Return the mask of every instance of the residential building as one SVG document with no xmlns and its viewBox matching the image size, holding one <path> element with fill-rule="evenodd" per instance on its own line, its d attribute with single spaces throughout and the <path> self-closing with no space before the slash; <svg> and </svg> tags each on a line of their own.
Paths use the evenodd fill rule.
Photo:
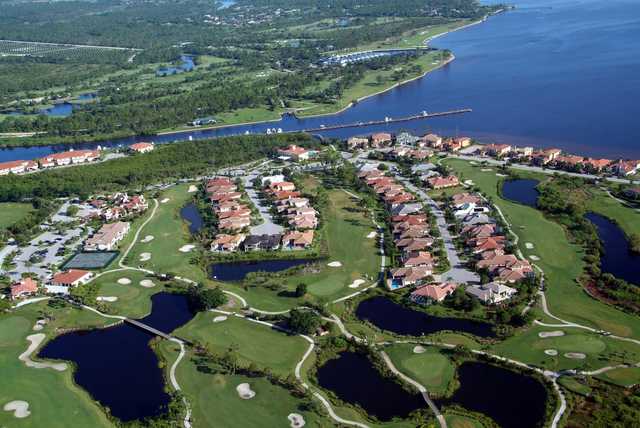
<svg viewBox="0 0 640 428">
<path fill-rule="evenodd" d="M 297 188 L 296 187 L 295 184 L 290 182 L 283 181 L 281 182 L 272 182 L 269 186 L 270 191 L 274 192 L 293 191 Z"/>
<path fill-rule="evenodd" d="M 11 285 L 10 290 L 11 298 L 15 300 L 24 297 L 36 294 L 38 290 L 38 285 L 36 281 L 31 278 L 23 278 L 18 282 Z"/>
<path fill-rule="evenodd" d="M 58 273 L 54 275 L 51 281 L 52 285 L 56 286 L 67 287 L 74 287 L 85 284 L 93 277 L 93 273 L 89 271 L 76 269 L 71 269 L 66 271 Z"/>
<path fill-rule="evenodd" d="M 289 231 L 284 234 L 282 238 L 282 248 L 285 249 L 296 250 L 300 250 L 308 248 L 312 245 L 314 236 L 314 230 L 308 230 L 304 231 Z"/>
<path fill-rule="evenodd" d="M 517 293 L 517 290 L 500 283 L 495 282 L 491 282 L 487 284 L 468 286 L 465 290 L 465 292 L 479 299 L 483 304 L 497 304 L 508 300 Z"/>
<path fill-rule="evenodd" d="M 275 250 L 279 249 L 282 237 L 281 235 L 277 234 L 272 235 L 265 234 L 261 235 L 251 235 L 247 237 L 244 241 L 243 245 L 244 251 Z"/>
<path fill-rule="evenodd" d="M 261 178 L 261 185 L 264 186 L 268 184 L 285 181 L 285 177 L 281 174 L 277 174 L 277 175 L 266 176 Z"/>
<path fill-rule="evenodd" d="M 84 251 L 110 251 L 114 249 L 119 241 L 121 241 L 126 235 L 130 229 L 130 223 L 126 222 L 115 222 L 117 223 L 105 224 L 94 235 L 86 240 L 84 246 Z"/>
<path fill-rule="evenodd" d="M 26 172 L 38 170 L 39 167 L 37 162 L 31 161 L 18 160 L 16 161 L 12 161 L 0 163 L 0 176 L 11 174 L 22 174 Z"/>
<path fill-rule="evenodd" d="M 237 234 L 233 235 L 225 234 L 218 234 L 214 239 L 211 244 L 211 251 L 216 252 L 232 252 L 238 249 L 245 239 L 245 234 Z"/>
<path fill-rule="evenodd" d="M 369 144 L 369 139 L 364 137 L 351 137 L 347 139 L 347 145 L 348 149 L 352 150 L 361 149 L 367 148 Z"/>
<path fill-rule="evenodd" d="M 423 136 L 422 139 L 425 143 L 431 147 L 435 148 L 439 148 L 442 147 L 443 142 L 443 138 L 439 136 L 436 134 L 431 133 Z"/>
<path fill-rule="evenodd" d="M 372 147 L 377 148 L 387 144 L 391 143 L 392 139 L 392 135 L 388 133 L 375 133 L 373 134 L 372 134 L 370 139 L 371 145 Z"/>
<path fill-rule="evenodd" d="M 409 286 L 418 285 L 425 281 L 432 275 L 433 271 L 431 267 L 423 266 L 418 267 L 402 267 L 389 270 L 389 277 L 387 280 L 387 286 L 391 291 Z"/>
<path fill-rule="evenodd" d="M 302 147 L 295 145 L 291 145 L 286 148 L 278 150 L 278 154 L 283 157 L 291 159 L 295 161 L 307 161 L 310 157 L 310 152 Z"/>
<path fill-rule="evenodd" d="M 427 184 L 434 189 L 441 189 L 445 188 L 458 186 L 460 184 L 458 179 L 455 175 L 451 175 L 446 177 L 433 177 L 427 180 Z"/>
<path fill-rule="evenodd" d="M 609 170 L 613 173 L 619 176 L 624 176 L 631 175 L 637 173 L 640 168 L 640 160 L 620 160 L 610 165 Z"/>
<path fill-rule="evenodd" d="M 95 161 L 100 158 L 100 153 L 96 150 L 71 150 L 66 152 L 56 153 L 43 157 L 38 160 L 40 167 L 44 168 L 56 166 L 65 166 L 69 165 Z"/>
<path fill-rule="evenodd" d="M 512 151 L 512 146 L 505 144 L 488 144 L 483 147 L 483 151 L 487 154 L 491 156 L 498 157 L 504 156 Z"/>
<path fill-rule="evenodd" d="M 135 153 L 147 153 L 152 151 L 155 147 L 154 143 L 142 142 L 138 143 L 135 143 L 130 146 L 129 145 L 130 152 L 131 151 Z"/>
<path fill-rule="evenodd" d="M 409 299 L 415 303 L 425 305 L 435 302 L 440 302 L 453 293 L 458 288 L 458 284 L 450 282 L 444 283 L 434 283 L 422 286 L 418 288 L 410 294 Z"/>
</svg>

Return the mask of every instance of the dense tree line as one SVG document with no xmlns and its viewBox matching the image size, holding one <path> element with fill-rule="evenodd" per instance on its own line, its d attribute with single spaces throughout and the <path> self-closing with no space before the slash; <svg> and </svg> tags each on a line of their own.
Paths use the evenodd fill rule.
<svg viewBox="0 0 640 428">
<path fill-rule="evenodd" d="M 24 176 L 16 176 L 12 175 L 0 177 L 0 201 L 19 201 L 32 198 L 51 198 L 78 195 L 84 197 L 99 191 L 112 191 L 135 187 L 139 188 L 150 184 L 209 173 L 223 167 L 248 162 L 273 154 L 276 148 L 292 144 L 309 146 L 319 144 L 309 136 L 300 134 L 283 134 L 274 136 L 244 136 L 220 138 L 215 140 L 189 142 L 170 144 L 159 147 L 151 153 L 116 159 L 97 164 L 47 171 Z"/>
</svg>

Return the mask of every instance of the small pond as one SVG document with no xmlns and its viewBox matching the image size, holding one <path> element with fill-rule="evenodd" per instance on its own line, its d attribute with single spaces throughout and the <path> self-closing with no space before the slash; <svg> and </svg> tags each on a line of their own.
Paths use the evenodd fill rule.
<svg viewBox="0 0 640 428">
<path fill-rule="evenodd" d="M 193 56 L 187 55 L 183 55 L 179 57 L 179 62 L 176 66 L 161 67 L 156 70 L 156 75 L 160 77 L 183 73 L 184 72 L 188 72 L 194 70 L 196 66 Z"/>
<path fill-rule="evenodd" d="M 348 403 L 356 404 L 363 408 L 367 413 L 376 417 L 382 421 L 388 421 L 395 417 L 404 418 L 417 409 L 425 408 L 427 405 L 420 394 L 412 394 L 406 391 L 396 382 L 381 375 L 371 363 L 366 355 L 353 352 L 342 352 L 337 359 L 332 359 L 319 368 L 317 372 L 317 378 L 320 386 L 335 393 L 340 399 Z"/>
<path fill-rule="evenodd" d="M 436 317 L 419 311 L 408 308 L 396 303 L 387 297 L 379 296 L 363 300 L 356 309 L 356 315 L 359 319 L 368 321 L 379 328 L 402 335 L 421 336 L 448 330 L 457 332 L 468 333 L 481 337 L 495 337 L 492 324 L 459 318 Z"/>
<path fill-rule="evenodd" d="M 502 185 L 502 195 L 505 199 L 535 208 L 537 206 L 538 192 L 536 188 L 539 183 L 539 180 L 529 179 L 517 179 L 513 180 L 505 180 Z"/>
<path fill-rule="evenodd" d="M 158 358 L 148 344 L 154 336 L 148 332 L 127 324 L 119 324 L 113 327 L 66 333 L 47 343 L 37 356 L 41 358 L 66 360 L 75 363 L 74 379 L 77 384 L 89 392 L 93 398 L 109 409 L 112 415 L 124 421 L 157 416 L 165 412 L 171 397 L 165 392 L 165 384 L 162 370 L 158 366 Z M 193 315 L 184 296 L 162 292 L 152 296 L 152 313 L 139 321 L 164 332 L 169 333 L 192 319 Z"/>
<path fill-rule="evenodd" d="M 624 232 L 617 224 L 605 217 L 595 213 L 590 212 L 584 216 L 595 225 L 604 250 L 601 256 L 601 266 L 602 272 L 609 273 L 632 284 L 640 285 L 640 255 L 631 252 L 629 243 Z"/>
<path fill-rule="evenodd" d="M 191 234 L 195 234 L 200 231 L 204 224 L 203 220 L 199 212 L 197 207 L 194 203 L 190 203 L 183 207 L 180 211 L 181 217 L 189 223 L 189 230 Z"/>
<path fill-rule="evenodd" d="M 56 117 L 69 117 L 73 112 L 73 104 L 64 102 L 66 103 L 60 103 L 48 108 L 40 110 L 40 114 L 43 114 L 47 116 Z"/>
<path fill-rule="evenodd" d="M 242 281 L 249 273 L 261 271 L 266 272 L 279 272 L 293 267 L 312 263 L 314 261 L 309 259 L 284 259 L 280 260 L 241 261 L 240 262 L 220 263 L 211 265 L 211 278 L 223 281 Z"/>
<path fill-rule="evenodd" d="M 506 369 L 482 362 L 465 362 L 458 367 L 458 375 L 460 386 L 449 399 L 435 400 L 439 406 L 456 404 L 469 410 L 481 413 L 491 417 L 501 428 L 534 428 L 542 425 L 544 419 L 547 394 L 545 387 L 534 378 Z"/>
</svg>

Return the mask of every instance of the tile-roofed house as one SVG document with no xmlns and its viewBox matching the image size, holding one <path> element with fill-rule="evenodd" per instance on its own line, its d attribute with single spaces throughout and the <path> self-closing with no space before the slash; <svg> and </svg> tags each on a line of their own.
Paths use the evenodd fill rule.
<svg viewBox="0 0 640 428">
<path fill-rule="evenodd" d="M 318 223 L 317 218 L 313 215 L 303 215 L 299 216 L 296 216 L 289 218 L 288 223 L 290 227 L 300 230 L 305 229 L 312 229 L 316 228 Z"/>
<path fill-rule="evenodd" d="M 272 191 L 276 191 L 280 192 L 285 191 L 294 191 L 296 187 L 294 183 L 290 182 L 283 181 L 281 182 L 273 182 L 269 185 L 269 189 Z"/>
<path fill-rule="evenodd" d="M 567 155 L 565 156 L 560 156 L 556 157 L 555 161 L 556 165 L 567 167 L 575 167 L 583 164 L 584 160 L 584 157 L 575 155 Z"/>
<path fill-rule="evenodd" d="M 516 289 L 504 285 L 496 282 L 491 282 L 486 284 L 469 286 L 465 290 L 465 292 L 477 298 L 485 304 L 497 304 L 510 299 L 514 295 L 518 292 Z"/>
<path fill-rule="evenodd" d="M 420 141 L 420 138 L 406 132 L 401 132 L 400 134 L 396 135 L 395 139 L 397 144 L 402 145 L 413 145 Z"/>
<path fill-rule="evenodd" d="M 154 150 L 155 146 L 153 143 L 143 142 L 139 142 L 141 143 L 135 143 L 130 146 L 129 147 L 130 150 L 137 153 L 146 153 L 151 151 Z"/>
<path fill-rule="evenodd" d="M 587 165 L 594 170 L 598 172 L 599 172 L 606 169 L 612 162 L 612 160 L 606 159 L 600 159 L 588 158 L 584 160 L 584 165 Z"/>
<path fill-rule="evenodd" d="M 100 153 L 96 150 L 71 150 L 69 151 L 51 154 L 39 159 L 38 161 L 41 167 L 63 166 L 73 164 L 96 161 L 100 157 Z"/>
<path fill-rule="evenodd" d="M 483 151 L 487 153 L 488 155 L 497 157 L 506 155 L 512 151 L 512 146 L 507 144 L 488 144 L 483 147 Z"/>
<path fill-rule="evenodd" d="M 17 282 L 11 285 L 10 290 L 11 298 L 16 299 L 27 296 L 37 293 L 38 289 L 38 285 L 36 281 L 31 278 L 26 277 Z"/>
<path fill-rule="evenodd" d="M 209 195 L 208 199 L 214 203 L 220 203 L 224 201 L 229 201 L 241 199 L 242 195 L 240 192 L 220 192 L 218 193 L 214 193 Z"/>
<path fill-rule="evenodd" d="M 393 208 L 390 213 L 394 216 L 413 214 L 421 212 L 423 208 L 422 204 L 418 203 L 409 203 L 407 204 L 403 204 Z"/>
<path fill-rule="evenodd" d="M 219 221 L 232 218 L 249 217 L 251 216 L 251 210 L 248 208 L 243 208 L 245 209 L 230 210 L 219 214 L 218 217 Z"/>
<path fill-rule="evenodd" d="M 562 150 L 554 148 L 547 149 L 537 152 L 533 153 L 533 157 L 532 160 L 534 164 L 541 165 L 545 165 L 555 160 L 562 152 Z"/>
<path fill-rule="evenodd" d="M 278 174 L 274 175 L 261 177 L 261 185 L 264 186 L 270 183 L 281 182 L 285 181 L 285 176 L 281 174 Z"/>
<path fill-rule="evenodd" d="M 373 134 L 372 134 L 370 139 L 372 147 L 376 148 L 389 143 L 393 140 L 391 134 L 387 133 L 375 133 Z"/>
<path fill-rule="evenodd" d="M 430 252 L 424 251 L 416 251 L 408 254 L 404 261 L 404 267 L 410 267 L 427 266 L 432 268 L 436 260 Z"/>
<path fill-rule="evenodd" d="M 441 302 L 455 291 L 458 286 L 458 284 L 451 282 L 444 283 L 433 283 L 422 286 L 413 291 L 410 295 L 410 300 L 418 304 L 429 304 L 433 302 Z"/>
<path fill-rule="evenodd" d="M 295 161 L 301 161 L 308 160 L 310 156 L 309 151 L 300 146 L 294 145 L 290 145 L 286 148 L 282 149 L 278 149 L 279 155 L 290 158 Z"/>
<path fill-rule="evenodd" d="M 76 269 L 71 269 L 66 271 L 54 274 L 51 283 L 56 286 L 73 287 L 81 285 L 86 283 L 93 276 L 92 272 L 84 270 Z"/>
<path fill-rule="evenodd" d="M 480 196 L 466 192 L 456 194 L 451 197 L 453 207 L 457 207 L 467 203 L 471 203 L 478 204 L 482 203 L 482 199 Z"/>
<path fill-rule="evenodd" d="M 458 186 L 460 184 L 458 179 L 455 175 L 451 175 L 446 177 L 433 177 L 427 180 L 427 184 L 434 189 L 441 189 L 445 188 Z"/>
<path fill-rule="evenodd" d="M 389 270 L 389 277 L 387 280 L 387 286 L 390 290 L 394 290 L 405 287 L 419 284 L 427 280 L 431 276 L 433 272 L 431 268 L 426 266 L 422 266 L 418 267 L 402 267 Z"/>
<path fill-rule="evenodd" d="M 17 160 L 16 161 L 12 161 L 0 163 L 0 175 L 17 174 L 22 174 L 26 172 L 33 171 L 39 169 L 38 163 L 33 161 Z"/>
<path fill-rule="evenodd" d="M 311 246 L 313 242 L 314 234 L 314 230 L 308 230 L 306 231 L 289 231 L 284 234 L 282 238 L 282 247 L 285 248 L 295 250 L 299 250 L 307 248 Z"/>
<path fill-rule="evenodd" d="M 245 239 L 245 234 L 237 234 L 233 235 L 227 234 L 218 234 L 214 239 L 211 244 L 211 251 L 218 252 L 232 252 L 237 250 Z"/>
<path fill-rule="evenodd" d="M 267 233 L 262 235 L 251 235 L 247 237 L 244 241 L 243 245 L 244 251 L 274 250 L 279 249 L 281 241 L 282 236 L 278 234 L 268 235 Z"/>
<path fill-rule="evenodd" d="M 619 176 L 625 176 L 635 174 L 640 168 L 640 160 L 620 160 L 610 165 L 608 169 L 613 173 Z"/>
<path fill-rule="evenodd" d="M 351 137 L 347 139 L 347 147 L 352 150 L 357 149 L 363 148 L 367 148 L 369 144 L 369 139 L 364 137 Z"/>
<path fill-rule="evenodd" d="M 115 222 L 117 223 L 105 224 L 92 236 L 85 241 L 84 246 L 84 251 L 112 251 L 116 246 L 126 235 L 130 229 L 130 223 L 126 222 Z"/>
<path fill-rule="evenodd" d="M 226 218 L 219 221 L 218 226 L 219 230 L 234 231 L 238 231 L 250 226 L 252 220 L 248 217 L 233 217 L 229 218 Z"/>
<path fill-rule="evenodd" d="M 442 146 L 443 142 L 443 138 L 441 137 L 436 134 L 430 133 L 430 134 L 423 135 L 422 140 L 431 147 L 435 148 L 439 148 Z"/>
</svg>

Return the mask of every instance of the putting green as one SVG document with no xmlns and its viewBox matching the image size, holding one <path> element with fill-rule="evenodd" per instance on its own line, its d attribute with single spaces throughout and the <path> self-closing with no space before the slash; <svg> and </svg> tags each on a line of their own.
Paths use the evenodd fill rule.
<svg viewBox="0 0 640 428">
<path fill-rule="evenodd" d="M 156 293 L 163 291 L 163 287 L 146 288 L 139 285 L 139 282 L 146 277 L 142 272 L 126 270 L 107 274 L 96 279 L 95 282 L 99 286 L 98 295 L 103 296 L 111 296 L 118 297 L 118 301 L 105 304 L 116 314 L 133 318 L 139 318 L 143 317 L 149 313 L 151 309 L 151 296 Z M 117 282 L 120 278 L 127 278 L 131 280 L 131 284 L 124 285 Z"/>
<path fill-rule="evenodd" d="M 538 340 L 532 343 L 532 346 L 536 349 L 544 350 L 545 349 L 556 349 L 561 352 L 579 352 L 589 354 L 594 354 L 602 352 L 606 349 L 605 343 L 597 337 L 580 334 L 575 334 L 558 337 L 552 337 Z"/>
<path fill-rule="evenodd" d="M 436 395 L 441 395 L 445 393 L 455 374 L 455 367 L 449 358 L 441 353 L 439 348 L 433 347 L 425 347 L 425 352 L 420 354 L 413 353 L 414 344 L 403 344 L 401 345 L 395 345 L 386 348 L 386 351 L 398 369 L 410 377 L 415 379 L 422 384 L 432 393 Z"/>
</svg>

